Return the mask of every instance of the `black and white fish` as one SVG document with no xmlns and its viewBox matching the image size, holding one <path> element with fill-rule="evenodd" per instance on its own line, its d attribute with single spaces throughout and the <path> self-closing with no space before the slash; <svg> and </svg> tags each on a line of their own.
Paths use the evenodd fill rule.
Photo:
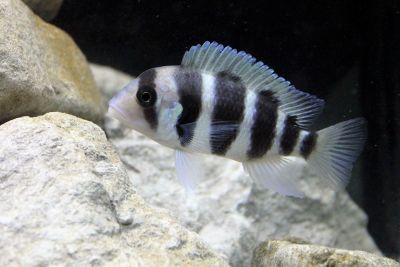
<svg viewBox="0 0 400 267">
<path fill-rule="evenodd" d="M 241 162 L 246 172 L 261 186 L 286 195 L 302 197 L 304 193 L 300 190 L 297 177 L 301 173 L 299 168 L 306 165 L 335 188 L 342 188 L 347 184 L 353 164 L 361 151 L 366 138 L 366 121 L 362 118 L 352 119 L 315 132 L 306 130 L 320 113 L 324 105 L 324 101 L 316 97 L 298 90 L 288 82 L 276 75 L 273 70 L 247 53 L 223 46 L 214 42 L 206 42 L 202 45 L 193 46 L 185 53 L 180 66 L 167 66 L 150 69 L 142 73 L 111 100 L 109 111 L 111 115 L 129 126 L 161 144 L 176 150 L 176 168 L 178 178 L 187 189 L 193 190 L 203 177 L 201 161 L 197 157 L 198 153 L 218 155 Z"/>
</svg>

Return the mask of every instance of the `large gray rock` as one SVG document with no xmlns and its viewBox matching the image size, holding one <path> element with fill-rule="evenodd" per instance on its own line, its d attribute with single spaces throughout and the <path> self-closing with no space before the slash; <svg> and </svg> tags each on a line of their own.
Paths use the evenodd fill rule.
<svg viewBox="0 0 400 267">
<path fill-rule="evenodd" d="M 48 21 L 49 21 L 55 18 L 58 13 L 61 6 L 63 2 L 63 0 L 23 0 L 23 2 L 27 5 L 37 14 L 44 19 Z"/>
<path fill-rule="evenodd" d="M 282 266 L 301 267 L 305 266 L 310 267 L 337 266 L 344 267 L 400 267 L 400 264 L 393 260 L 362 251 L 337 249 L 327 247 L 308 244 L 296 241 L 285 241 L 280 240 L 276 241 L 268 241 L 261 244 L 255 249 L 251 265 L 253 267 L 275 267 Z"/>
<path fill-rule="evenodd" d="M 225 254 L 230 260 L 232 266 L 248 266 L 250 262 L 252 251 L 263 240 L 292 236 L 305 239 L 317 244 L 349 249 L 356 249 L 380 253 L 366 229 L 367 217 L 350 198 L 346 192 L 333 192 L 320 182 L 318 178 L 310 174 L 305 173 L 303 178 L 302 185 L 307 197 L 300 199 L 282 196 L 267 190 L 260 190 L 253 186 L 251 179 L 244 174 L 239 163 L 210 156 L 205 157 L 205 167 L 208 179 L 201 184 L 196 195 L 188 195 L 178 182 L 175 175 L 173 151 L 158 144 L 143 136 L 120 125 L 118 121 L 108 118 L 105 125 L 109 138 L 115 145 L 123 161 L 127 167 L 129 176 L 140 194 L 147 201 L 157 206 L 166 208 L 172 211 L 177 218 L 190 229 L 199 233 L 206 242 L 219 252 Z"/>
<path fill-rule="evenodd" d="M 101 94 L 98 90 L 86 60 L 84 56 L 69 36 L 58 28 L 44 22 L 19 0 L 0 0 L 0 123 L 18 117 L 26 115 L 40 115 L 50 111 L 59 111 L 72 114 L 99 123 L 103 118 L 105 107 Z"/>
<path fill-rule="evenodd" d="M 67 114 L 57 113 L 51 113 L 35 118 L 25 117 L 16 119 L 0 125 L 0 266 L 229 266 L 226 262 L 210 250 L 200 239 L 198 235 L 185 229 L 164 210 L 149 206 L 135 191 L 118 156 L 100 128 L 92 123 Z"/>
</svg>

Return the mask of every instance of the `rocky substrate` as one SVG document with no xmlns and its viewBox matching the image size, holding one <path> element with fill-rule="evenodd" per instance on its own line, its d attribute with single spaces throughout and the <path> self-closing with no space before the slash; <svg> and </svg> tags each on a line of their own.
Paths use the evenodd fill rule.
<svg viewBox="0 0 400 267">
<path fill-rule="evenodd" d="M 35 118 L 23 117 L 0 125 L 0 266 L 94 266 L 229 266 L 226 262 L 209 248 L 196 233 L 187 230 L 168 214 L 166 210 L 149 206 L 136 192 L 117 154 L 101 129 L 92 123 L 63 113 L 51 113 Z"/>
<path fill-rule="evenodd" d="M 299 244 L 284 243 L 262 255 L 257 250 L 252 262 L 252 252 L 261 243 L 268 240 L 292 237 L 304 239 L 311 243 L 343 249 L 360 250 L 376 254 L 375 258 L 380 259 L 380 253 L 366 230 L 367 217 L 344 192 L 334 192 L 326 188 L 313 174 L 304 172 L 302 185 L 307 197 L 303 199 L 290 198 L 256 188 L 249 177 L 244 174 L 239 163 L 209 156 L 204 159 L 207 178 L 200 186 L 197 195 L 188 195 L 176 179 L 172 151 L 131 130 L 125 128 L 118 122 L 104 115 L 106 101 L 133 77 L 110 68 L 88 63 L 79 49 L 67 34 L 39 18 L 21 0 L 0 0 L 0 34 L 5 37 L 0 43 L 0 266 L 89 266 L 247 266 L 265 262 L 280 265 L 273 251 L 292 251 Z M 309 258 L 312 250 L 300 248 L 302 252 L 292 252 L 293 263 L 297 257 Z M 26 1 L 31 7 L 44 1 Z"/>
<path fill-rule="evenodd" d="M 261 243 L 255 250 L 251 265 L 253 267 L 263 267 L 280 266 L 301 267 L 305 266 L 309 267 L 332 266 L 351 267 L 349 266 L 364 267 L 399 267 L 400 264 L 393 260 L 362 251 L 337 249 L 309 244 L 300 240 L 275 240 Z"/>
</svg>

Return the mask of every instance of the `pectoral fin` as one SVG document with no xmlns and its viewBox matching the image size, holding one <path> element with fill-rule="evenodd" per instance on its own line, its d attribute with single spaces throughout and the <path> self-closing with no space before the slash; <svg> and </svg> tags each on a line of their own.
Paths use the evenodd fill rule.
<svg viewBox="0 0 400 267">
<path fill-rule="evenodd" d="M 203 152 L 205 147 L 209 147 L 211 143 L 215 146 L 223 145 L 231 136 L 236 134 L 239 130 L 240 125 L 236 122 L 226 121 L 217 121 L 212 123 L 208 134 L 199 136 L 195 139 L 193 139 L 196 123 L 191 123 L 183 124 L 178 126 L 182 132 L 181 139 L 181 143 L 184 144 L 190 143 L 192 150 L 196 152 Z"/>
<path fill-rule="evenodd" d="M 176 150 L 175 155 L 175 161 L 176 171 L 178 179 L 188 192 L 194 193 L 197 186 L 204 178 L 204 172 L 202 164 L 202 160 L 199 154 L 192 153 L 186 152 L 180 150 Z"/>
</svg>

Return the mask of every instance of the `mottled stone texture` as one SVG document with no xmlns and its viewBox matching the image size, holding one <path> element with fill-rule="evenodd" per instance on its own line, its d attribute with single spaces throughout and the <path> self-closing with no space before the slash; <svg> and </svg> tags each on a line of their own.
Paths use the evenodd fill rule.
<svg viewBox="0 0 400 267">
<path fill-rule="evenodd" d="M 0 0 L 0 123 L 18 117 L 26 115 L 40 115 L 50 111 L 59 111 L 72 114 L 98 123 L 102 121 L 105 108 L 104 102 L 100 93 L 97 88 L 91 72 L 84 56 L 71 38 L 61 30 L 43 21 L 38 17 L 25 5 L 19 0 Z"/>
<path fill-rule="evenodd" d="M 92 123 L 63 113 L 50 113 L 43 116 L 34 118 L 24 117 L 10 121 L 0 126 L 0 266 L 229 266 L 226 262 L 210 250 L 200 239 L 198 235 L 185 229 L 163 209 L 151 207 L 136 193 L 118 156 L 100 128 Z"/>
<path fill-rule="evenodd" d="M 48 21 L 49 21 L 56 17 L 61 6 L 63 2 L 63 0 L 22 0 L 25 4 L 29 6 L 34 12 L 44 19 Z"/>
<path fill-rule="evenodd" d="M 345 267 L 400 267 L 400 264 L 393 260 L 362 251 L 337 249 L 333 248 L 309 244 L 295 240 L 289 241 L 277 240 L 264 242 L 255 249 L 251 265 L 253 267 L 276 267 L 280 266 L 301 267 L 305 266 L 310 267 L 336 266 Z"/>
</svg>

